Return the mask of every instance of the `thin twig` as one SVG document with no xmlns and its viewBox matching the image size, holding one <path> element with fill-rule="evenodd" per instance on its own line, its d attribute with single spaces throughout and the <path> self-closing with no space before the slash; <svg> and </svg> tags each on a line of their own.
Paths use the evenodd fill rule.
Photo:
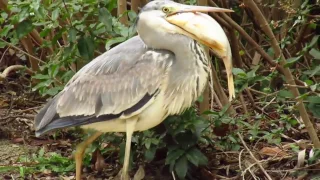
<svg viewBox="0 0 320 180">
<path fill-rule="evenodd" d="M 44 61 L 26 52 L 18 47 L 14 45 L 9 42 L 8 42 L 2 38 L 0 38 L 0 40 L 7 44 L 8 45 L 19 51 L 28 56 L 35 59 L 36 60 L 42 63 L 46 63 Z"/>
<path fill-rule="evenodd" d="M 246 150 L 248 151 L 250 155 L 257 164 L 262 171 L 264 173 L 268 180 L 272 180 L 272 179 L 268 173 L 266 171 L 259 161 L 258 161 L 248 147 L 243 139 L 243 138 L 239 132 L 237 134 Z"/>
</svg>

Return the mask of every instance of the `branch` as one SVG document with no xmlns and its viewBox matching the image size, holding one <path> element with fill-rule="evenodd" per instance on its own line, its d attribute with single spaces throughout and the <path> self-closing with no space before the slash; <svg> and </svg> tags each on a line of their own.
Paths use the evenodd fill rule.
<svg viewBox="0 0 320 180">
<path fill-rule="evenodd" d="M 9 42 L 8 42 L 2 38 L 0 38 L 0 40 L 7 44 L 9 46 L 10 46 L 15 49 L 28 56 L 33 58 L 39 62 L 44 63 L 45 63 L 45 62 L 37 57 L 34 56 L 29 53 L 24 51 L 18 47 L 14 45 Z"/>
<path fill-rule="evenodd" d="M 124 13 L 127 11 L 127 4 L 126 0 L 118 0 L 118 10 L 117 8 L 118 15 L 120 18 L 119 20 L 122 24 L 127 25 L 128 25 L 128 19 L 127 14 Z"/>
<path fill-rule="evenodd" d="M 251 9 L 253 13 L 256 18 L 257 22 L 260 26 L 263 32 L 269 37 L 271 41 L 271 45 L 274 50 L 275 54 L 275 56 L 280 58 L 280 61 L 278 67 L 282 69 L 287 83 L 293 86 L 289 87 L 289 88 L 295 98 L 300 96 L 300 94 L 296 86 L 294 78 L 289 68 L 285 68 L 284 65 L 286 64 L 286 60 L 281 51 L 279 44 L 265 18 L 262 13 L 253 0 L 244 0 L 244 4 Z M 320 148 L 320 142 L 316 132 L 310 120 L 303 102 L 301 98 L 296 99 L 297 104 L 296 105 L 310 137 L 313 143 L 315 148 Z"/>
</svg>

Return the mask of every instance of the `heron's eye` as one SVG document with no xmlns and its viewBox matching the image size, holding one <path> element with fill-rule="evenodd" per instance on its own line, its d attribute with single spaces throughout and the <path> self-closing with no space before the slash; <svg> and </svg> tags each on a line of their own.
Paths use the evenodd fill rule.
<svg viewBox="0 0 320 180">
<path fill-rule="evenodd" d="M 162 10 L 164 13 L 168 13 L 170 11 L 168 7 L 163 7 Z"/>
</svg>

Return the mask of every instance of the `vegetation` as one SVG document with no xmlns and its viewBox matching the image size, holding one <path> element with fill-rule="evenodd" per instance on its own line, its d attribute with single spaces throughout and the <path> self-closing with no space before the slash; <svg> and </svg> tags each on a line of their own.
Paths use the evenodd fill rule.
<svg viewBox="0 0 320 180">
<path fill-rule="evenodd" d="M 145 172 L 145 179 L 156 177 L 187 179 L 212 179 L 216 178 L 249 179 L 263 178 L 268 179 L 290 179 L 319 178 L 320 150 L 319 132 L 320 122 L 320 15 L 319 1 L 314 0 L 274 1 L 264 0 L 257 2 L 250 0 L 237 1 L 209 0 L 189 0 L 180 3 L 206 5 L 232 8 L 235 12 L 231 14 L 209 14 L 223 26 L 229 38 L 232 50 L 237 98 L 230 104 L 227 99 L 225 73 L 221 61 L 212 55 L 212 77 L 207 89 L 195 105 L 180 116 L 169 117 L 160 125 L 150 130 L 134 134 L 132 142 L 131 165 L 133 172 L 142 166 Z M 88 0 L 79 1 L 71 0 L 17 0 L 13 1 L 0 0 L 0 99 L 0 134 L 17 144 L 23 143 L 41 147 L 36 151 L 29 152 L 6 164 L 0 164 L 0 177 L 25 177 L 31 179 L 38 177 L 73 177 L 75 168 L 71 153 L 77 142 L 87 137 L 91 132 L 85 133 L 78 129 L 62 130 L 39 139 L 35 138 L 32 129 L 33 118 L 42 103 L 59 92 L 73 75 L 78 70 L 94 58 L 118 44 L 136 35 L 133 25 L 136 19 L 138 11 L 146 2 L 142 0 L 117 0 L 94 1 Z M 120 169 L 118 159 L 123 162 L 125 134 L 105 134 L 88 149 L 84 162 L 87 176 L 104 177 L 115 176 Z"/>
</svg>

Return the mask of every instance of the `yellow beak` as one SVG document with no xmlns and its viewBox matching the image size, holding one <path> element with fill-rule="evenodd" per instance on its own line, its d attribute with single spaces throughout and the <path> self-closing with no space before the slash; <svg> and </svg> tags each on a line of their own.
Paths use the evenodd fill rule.
<svg viewBox="0 0 320 180">
<path fill-rule="evenodd" d="M 212 18 L 206 14 L 200 12 L 233 12 L 232 10 L 220 8 L 213 7 L 197 6 L 193 6 L 183 5 L 178 8 L 173 12 L 166 17 L 166 20 L 170 23 L 176 25 L 183 30 L 178 32 L 188 36 L 196 40 L 212 49 L 217 56 L 223 60 L 226 69 L 228 82 L 229 97 L 230 102 L 235 96 L 234 84 L 232 72 L 232 58 L 230 45 L 225 33 L 220 25 Z"/>
</svg>

